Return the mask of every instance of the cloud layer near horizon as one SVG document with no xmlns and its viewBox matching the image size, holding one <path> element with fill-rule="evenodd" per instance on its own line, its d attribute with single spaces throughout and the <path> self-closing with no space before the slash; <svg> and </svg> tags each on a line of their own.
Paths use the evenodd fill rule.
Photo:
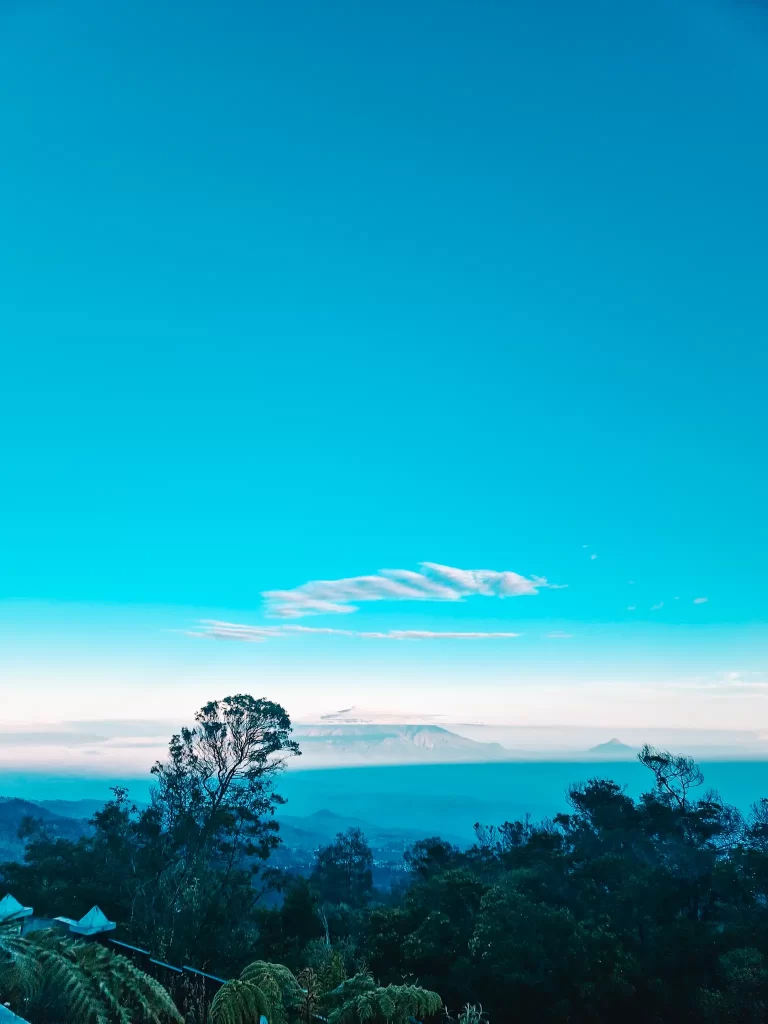
<svg viewBox="0 0 768 1024">
<path fill-rule="evenodd" d="M 373 601 L 460 601 L 466 597 L 476 595 L 503 598 L 536 594 L 543 588 L 557 589 L 561 588 L 538 576 L 526 577 L 514 572 L 478 569 L 461 569 L 430 562 L 420 563 L 420 572 L 403 569 L 383 569 L 374 574 L 335 580 L 314 580 L 290 590 L 263 591 L 268 615 L 280 618 L 296 618 L 317 614 L 348 614 L 358 610 L 357 603 Z"/>
<path fill-rule="evenodd" d="M 505 639 L 518 637 L 519 633 L 509 632 L 471 632 L 412 630 L 361 631 L 323 627 L 310 627 L 289 625 L 273 626 L 258 626 L 214 620 L 200 620 L 200 629 L 187 631 L 188 635 L 197 637 L 253 643 L 260 643 L 288 635 L 304 634 L 317 635 L 336 635 L 357 638 L 391 640 L 458 639 Z"/>
</svg>

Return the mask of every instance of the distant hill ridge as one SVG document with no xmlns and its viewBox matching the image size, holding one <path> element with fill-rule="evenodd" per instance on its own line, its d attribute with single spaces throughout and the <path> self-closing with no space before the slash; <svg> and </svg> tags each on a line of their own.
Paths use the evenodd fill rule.
<svg viewBox="0 0 768 1024">
<path fill-rule="evenodd" d="M 105 801 L 87 800 L 70 801 L 56 800 L 36 802 L 14 797 L 0 797 L 0 859 L 17 860 L 23 855 L 24 844 L 18 837 L 19 826 L 25 818 L 33 818 L 42 822 L 54 837 L 76 840 L 89 833 L 91 826 L 82 811 L 88 810 L 88 818 L 103 806 Z M 312 852 L 320 846 L 333 840 L 337 834 L 351 828 L 361 828 L 374 849 L 403 847 L 425 836 L 426 831 L 414 828 L 376 825 L 357 817 L 340 814 L 325 808 L 305 816 L 296 816 L 279 812 L 280 836 L 287 850 Z M 46 808 L 46 804 L 54 804 L 62 813 L 56 814 Z M 461 839 L 454 836 L 448 839 L 458 844 L 462 843 Z"/>
<path fill-rule="evenodd" d="M 48 831 L 57 837 L 75 840 L 86 834 L 89 829 L 88 822 L 57 814 L 34 802 L 15 797 L 0 797 L 0 856 L 6 859 L 15 859 L 20 856 L 24 845 L 17 835 L 24 818 L 31 818 L 43 823 Z"/>
<path fill-rule="evenodd" d="M 628 745 L 616 738 L 614 738 L 590 748 L 589 753 L 608 754 L 632 754 L 636 753 L 636 748 Z"/>
<path fill-rule="evenodd" d="M 91 819 L 96 812 L 102 809 L 109 796 L 102 799 L 82 799 L 73 801 L 57 799 L 34 801 L 35 805 L 61 817 L 78 819 L 87 821 Z"/>
<path fill-rule="evenodd" d="M 32 817 L 54 827 L 61 826 L 70 830 L 74 827 L 71 818 L 56 814 L 47 808 L 41 803 L 30 801 L 17 797 L 6 797 L 0 796 L 0 827 L 16 822 L 21 822 L 25 816 Z"/>
</svg>

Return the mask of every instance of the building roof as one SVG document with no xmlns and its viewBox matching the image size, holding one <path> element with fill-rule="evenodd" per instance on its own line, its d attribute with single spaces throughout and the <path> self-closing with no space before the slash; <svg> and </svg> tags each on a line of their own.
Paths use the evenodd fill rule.
<svg viewBox="0 0 768 1024">
<path fill-rule="evenodd" d="M 0 1024 L 29 1024 L 26 1020 L 13 1013 L 7 1006 L 0 1004 Z"/>
<path fill-rule="evenodd" d="M 27 917 L 32 915 L 34 908 L 22 906 L 11 894 L 8 894 L 0 900 L 0 923 L 7 923 Z"/>
<path fill-rule="evenodd" d="M 108 920 L 98 906 L 94 906 L 91 910 L 78 921 L 64 917 L 57 917 L 56 921 L 68 925 L 72 933 L 87 936 L 91 936 L 116 929 L 116 923 Z"/>
</svg>

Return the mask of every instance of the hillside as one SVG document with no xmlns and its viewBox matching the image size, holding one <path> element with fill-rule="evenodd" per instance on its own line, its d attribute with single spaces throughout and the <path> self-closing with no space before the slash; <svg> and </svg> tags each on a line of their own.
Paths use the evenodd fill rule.
<svg viewBox="0 0 768 1024">
<path fill-rule="evenodd" d="M 408 845 L 427 836 L 426 830 L 389 826 L 380 826 L 356 817 L 338 814 L 326 809 L 322 809 L 312 814 L 305 816 L 278 814 L 281 838 L 286 846 L 313 850 L 333 840 L 337 834 L 351 828 L 360 828 L 374 850 L 396 850 L 401 852 Z M 448 836 L 449 841 L 461 844 L 462 840 L 452 836 Z"/>
<path fill-rule="evenodd" d="M 89 827 L 86 821 L 55 814 L 47 808 L 32 802 L 18 798 L 10 798 L 0 797 L 0 859 L 15 859 L 21 856 L 23 849 L 23 843 L 18 837 L 18 831 L 25 818 L 33 818 L 43 823 L 50 834 L 56 837 L 75 840 L 86 834 Z"/>
</svg>

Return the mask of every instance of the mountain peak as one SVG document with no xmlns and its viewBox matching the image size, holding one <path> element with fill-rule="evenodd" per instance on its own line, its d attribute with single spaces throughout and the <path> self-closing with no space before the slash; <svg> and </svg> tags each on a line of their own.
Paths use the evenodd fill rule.
<svg viewBox="0 0 768 1024">
<path fill-rule="evenodd" d="M 634 753 L 636 749 L 619 740 L 618 738 L 614 737 L 607 741 L 599 744 L 589 749 L 590 753 L 610 754 L 611 753 Z"/>
<path fill-rule="evenodd" d="M 327 716 L 318 723 L 294 726 L 294 736 L 300 744 L 305 764 L 355 764 L 364 765 L 424 762 L 482 761 L 507 759 L 508 753 L 499 743 L 477 741 L 453 732 L 441 725 L 428 722 L 416 723 L 410 717 L 404 722 L 372 722 L 369 715 L 354 715 L 339 721 L 333 716 Z"/>
</svg>

